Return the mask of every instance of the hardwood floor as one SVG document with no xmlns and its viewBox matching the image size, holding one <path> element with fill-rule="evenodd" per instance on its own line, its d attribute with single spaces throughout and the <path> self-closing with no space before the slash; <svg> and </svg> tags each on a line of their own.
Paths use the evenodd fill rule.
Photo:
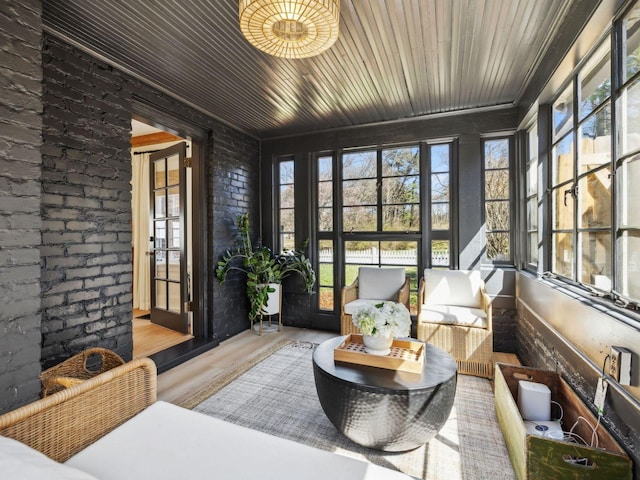
<svg viewBox="0 0 640 480">
<path fill-rule="evenodd" d="M 223 342 L 213 349 L 163 373 L 158 376 L 158 399 L 177 404 L 188 398 L 201 389 L 203 385 L 210 383 L 241 363 L 271 347 L 282 339 L 287 338 L 320 343 L 329 338 L 336 336 L 336 333 L 303 329 L 284 326 L 282 332 L 264 333 L 261 337 L 247 329 L 247 330 Z"/>
<path fill-rule="evenodd" d="M 133 358 L 138 358 L 145 357 L 166 349 L 190 339 L 192 335 L 185 335 L 152 323 L 149 319 L 133 318 Z"/>
</svg>

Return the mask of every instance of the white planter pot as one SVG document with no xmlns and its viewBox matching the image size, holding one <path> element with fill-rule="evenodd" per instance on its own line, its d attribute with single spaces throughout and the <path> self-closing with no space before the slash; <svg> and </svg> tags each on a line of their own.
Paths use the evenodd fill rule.
<svg viewBox="0 0 640 480">
<path fill-rule="evenodd" d="M 280 313 L 280 292 L 281 284 L 272 283 L 268 286 L 275 291 L 268 293 L 268 300 L 267 305 L 262 307 L 262 315 L 274 315 Z"/>
<path fill-rule="evenodd" d="M 393 337 L 371 336 L 367 335 L 363 335 L 363 340 L 365 347 L 365 351 L 370 354 L 382 356 L 390 354 L 390 348 L 393 342 Z"/>
</svg>

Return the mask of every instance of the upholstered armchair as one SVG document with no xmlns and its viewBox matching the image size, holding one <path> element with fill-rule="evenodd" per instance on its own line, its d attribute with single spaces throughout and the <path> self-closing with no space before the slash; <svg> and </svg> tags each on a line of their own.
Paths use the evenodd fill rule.
<svg viewBox="0 0 640 480">
<path fill-rule="evenodd" d="M 455 270 L 437 270 L 425 269 L 424 276 L 420 282 L 418 298 L 418 314 L 417 335 L 418 339 L 432 344 L 443 349 L 452 355 L 456 361 L 459 373 L 491 378 L 493 377 L 493 365 L 492 361 L 493 345 L 492 312 L 491 300 L 485 290 L 485 285 L 479 271 Z"/>
<path fill-rule="evenodd" d="M 360 333 L 358 328 L 352 322 L 352 315 L 363 306 L 379 303 L 383 301 L 393 301 L 404 304 L 409 309 L 409 278 L 405 275 L 405 268 L 399 268 L 360 267 L 356 278 L 352 284 L 343 288 L 341 298 L 341 334 Z"/>
</svg>

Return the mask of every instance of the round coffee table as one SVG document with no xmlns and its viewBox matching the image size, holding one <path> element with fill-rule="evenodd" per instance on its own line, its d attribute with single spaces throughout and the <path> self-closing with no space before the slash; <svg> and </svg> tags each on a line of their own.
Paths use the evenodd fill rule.
<svg viewBox="0 0 640 480">
<path fill-rule="evenodd" d="M 448 418 L 453 405 L 457 381 L 457 370 L 455 361 L 447 352 L 429 344 L 425 344 L 425 362 L 422 374 L 399 371 L 334 361 L 334 350 L 346 337 L 336 337 L 319 344 L 313 355 L 313 365 L 316 388 L 320 402 L 327 416 L 336 428 L 348 438 L 361 445 L 376 449 L 393 452 L 412 450 L 428 442 L 442 427 Z"/>
</svg>

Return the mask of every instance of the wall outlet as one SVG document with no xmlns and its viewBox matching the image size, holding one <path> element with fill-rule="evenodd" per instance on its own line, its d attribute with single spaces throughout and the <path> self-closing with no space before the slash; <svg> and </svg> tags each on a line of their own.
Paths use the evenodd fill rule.
<svg viewBox="0 0 640 480">
<path fill-rule="evenodd" d="M 630 385 L 631 381 L 631 361 L 632 355 L 631 351 L 623 347 L 612 346 L 610 356 L 610 375 L 621 385 Z"/>
</svg>

